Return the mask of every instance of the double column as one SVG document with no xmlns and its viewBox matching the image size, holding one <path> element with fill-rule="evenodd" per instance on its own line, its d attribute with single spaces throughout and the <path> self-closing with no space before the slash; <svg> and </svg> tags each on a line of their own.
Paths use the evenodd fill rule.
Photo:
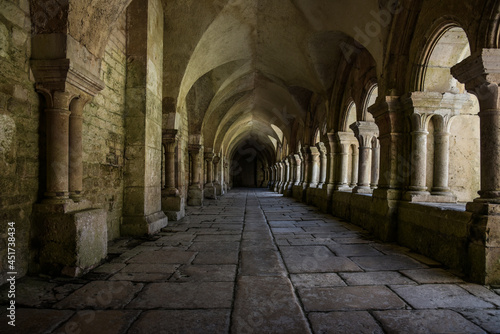
<svg viewBox="0 0 500 334">
<path fill-rule="evenodd" d="M 354 182 L 352 181 L 357 181 L 358 165 L 358 157 L 357 152 L 353 149 L 353 154 L 350 158 L 350 154 L 351 147 L 356 146 L 356 139 L 352 132 L 336 132 L 336 138 L 339 150 L 337 152 L 337 172 L 338 178 L 335 187 L 336 190 L 344 191 L 351 190 L 349 186 Z M 351 167 L 351 180 L 349 180 L 349 158 L 353 159 L 352 160 Z"/>
<path fill-rule="evenodd" d="M 372 173 L 372 140 L 378 136 L 378 128 L 374 122 L 368 122 L 360 121 L 351 125 L 351 129 L 354 131 L 355 135 L 359 142 L 359 156 L 358 179 L 357 185 L 353 190 L 354 193 L 371 193 L 372 189 L 370 185 Z"/>
<path fill-rule="evenodd" d="M 203 195 L 201 183 L 201 169 L 200 154 L 202 146 L 198 144 L 190 144 L 188 147 L 189 154 L 191 158 L 191 183 L 189 187 L 188 196 L 188 205 L 193 206 L 201 206 L 203 203 Z"/>
<path fill-rule="evenodd" d="M 179 196 L 179 192 L 176 187 L 175 172 L 175 152 L 177 144 L 178 139 L 177 134 L 178 131 L 174 129 L 169 129 L 163 131 L 162 141 L 164 146 L 165 152 L 165 184 L 164 195 L 171 197 L 175 197 Z"/>
</svg>

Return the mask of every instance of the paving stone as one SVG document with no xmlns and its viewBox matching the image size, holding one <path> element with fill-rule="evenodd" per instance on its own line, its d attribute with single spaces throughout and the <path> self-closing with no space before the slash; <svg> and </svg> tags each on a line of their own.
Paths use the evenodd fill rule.
<svg viewBox="0 0 500 334">
<path fill-rule="evenodd" d="M 334 272 L 347 271 L 362 271 L 357 265 L 347 258 L 335 256 L 329 249 L 324 246 L 281 246 L 280 249 L 283 256 L 283 259 L 290 273 Z"/>
<path fill-rule="evenodd" d="M 240 254 L 240 274 L 250 276 L 282 276 L 286 275 L 286 270 L 280 258 L 277 250 L 262 248 L 255 248 L 250 250 L 242 250 Z"/>
<path fill-rule="evenodd" d="M 144 312 L 132 326 L 127 334 L 160 333 L 191 333 L 216 334 L 229 332 L 230 316 L 231 311 L 228 309 L 224 310 L 156 310 Z"/>
<path fill-rule="evenodd" d="M 75 311 L 65 310 L 37 309 L 26 308 L 16 308 L 16 317 L 15 326 L 11 326 L 6 323 L 11 320 L 3 315 L 0 322 L 0 333 L 5 334 L 41 334 L 50 333 L 73 315 Z"/>
<path fill-rule="evenodd" d="M 395 309 L 401 309 L 406 306 L 405 302 L 399 298 L 396 294 L 386 287 L 378 286 L 357 286 L 355 287 L 312 288 L 299 288 L 298 291 L 306 311 L 327 311 L 372 310 Z"/>
<path fill-rule="evenodd" d="M 426 266 L 418 262 L 413 259 L 406 256 L 400 255 L 387 255 L 385 256 L 377 256 L 351 257 L 351 261 L 352 260 L 365 270 L 370 271 L 398 270 L 410 269 L 421 268 L 426 268 Z"/>
<path fill-rule="evenodd" d="M 45 280 L 33 277 L 24 277 L 16 282 L 16 303 L 18 306 L 35 307 L 39 307 L 57 301 L 52 290 L 59 284 L 48 282 Z M 7 304 L 11 301 L 8 297 L 8 292 L 10 288 L 10 284 L 4 284 L 0 289 L 0 304 Z"/>
<path fill-rule="evenodd" d="M 242 276 L 238 279 L 236 292 L 232 323 L 232 332 L 237 333 L 310 333 L 309 326 L 296 298 L 290 281 L 285 277 L 254 277 Z"/>
<path fill-rule="evenodd" d="M 329 238 L 313 238 L 308 237 L 304 238 L 287 238 L 289 245 L 297 246 L 306 245 L 337 245 L 337 243 L 331 239 Z"/>
<path fill-rule="evenodd" d="M 346 285 L 342 279 L 337 274 L 333 273 L 316 273 L 312 274 L 291 274 L 290 278 L 293 284 L 296 288 L 313 287 L 323 287 L 344 286 Z"/>
<path fill-rule="evenodd" d="M 63 284 L 65 285 L 58 286 L 53 289 L 53 292 L 55 297 L 58 301 L 63 299 L 75 291 L 82 287 L 83 287 L 84 284 Z"/>
<path fill-rule="evenodd" d="M 402 275 L 398 272 L 392 271 L 383 271 L 381 272 L 370 272 L 348 273 L 341 273 L 339 274 L 345 281 L 348 285 L 406 285 L 411 284 L 415 285 L 416 283 L 410 279 Z"/>
<path fill-rule="evenodd" d="M 367 312 L 348 312 L 312 313 L 308 315 L 315 333 L 328 334 L 354 334 L 352 333 L 361 334 L 383 334 L 384 332 L 371 315 Z"/>
<path fill-rule="evenodd" d="M 274 226 L 271 230 L 273 234 L 293 233 L 301 233 L 305 232 L 302 228 L 290 227 L 278 227 L 274 228 Z"/>
<path fill-rule="evenodd" d="M 172 275 L 171 273 L 166 274 L 164 273 L 143 273 L 125 272 L 121 272 L 116 274 L 109 278 L 109 280 L 114 281 L 123 281 L 142 282 L 146 283 L 151 282 L 163 282 L 168 280 Z"/>
<path fill-rule="evenodd" d="M 180 265 L 178 264 L 166 264 L 156 263 L 150 264 L 130 263 L 119 272 L 124 273 L 158 273 L 171 274 L 175 272 Z"/>
<path fill-rule="evenodd" d="M 139 254 L 129 260 L 128 259 L 128 263 L 139 263 L 143 264 L 147 263 L 152 264 L 156 263 L 175 264 L 182 264 L 191 262 L 194 258 L 197 253 L 192 251 L 172 250 L 161 250 L 157 251 L 144 252 Z"/>
<path fill-rule="evenodd" d="M 189 265 L 187 266 L 183 266 L 174 273 L 170 279 L 170 281 L 183 282 L 208 281 L 215 282 L 234 282 L 235 279 L 237 266 L 235 265 Z"/>
<path fill-rule="evenodd" d="M 104 311 L 100 310 L 86 310 L 78 312 L 70 319 L 53 333 L 56 334 L 83 333 L 102 334 L 125 334 L 130 326 L 139 315 L 141 311 L 115 310 Z"/>
<path fill-rule="evenodd" d="M 369 245 L 363 244 L 344 245 L 340 245 L 336 243 L 332 245 L 328 245 L 329 249 L 339 256 L 350 256 L 348 257 L 357 256 L 382 256 L 383 254 L 375 249 Z"/>
<path fill-rule="evenodd" d="M 307 226 L 302 228 L 307 232 L 312 233 L 322 233 L 343 232 L 348 230 L 346 228 L 342 226 L 329 225 L 327 226 L 323 226 L 311 227 Z"/>
<path fill-rule="evenodd" d="M 348 233 L 344 235 L 331 236 L 333 240 L 340 244 L 368 244 L 373 242 L 369 240 L 364 238 L 356 237 L 356 233 Z M 315 237 L 319 237 L 319 235 L 315 233 L 314 235 Z"/>
<path fill-rule="evenodd" d="M 435 283 L 464 283 L 464 281 L 458 277 L 442 269 L 437 268 L 427 269 L 404 270 L 400 272 L 409 277 L 415 281 L 422 284 Z"/>
<path fill-rule="evenodd" d="M 193 243 L 189 248 L 190 251 L 202 252 L 209 251 L 214 251 L 218 250 L 225 251 L 235 251 L 239 250 L 240 244 L 239 242 L 193 242 Z"/>
<path fill-rule="evenodd" d="M 213 251 L 208 251 L 200 253 L 195 258 L 192 263 L 195 264 L 238 264 L 238 254 L 239 254 L 238 250 L 226 251 L 228 250 L 217 250 Z"/>
<path fill-rule="evenodd" d="M 426 284 L 428 285 L 410 286 L 392 286 L 393 290 L 414 308 L 419 309 L 448 308 L 493 308 L 494 306 L 490 303 L 488 303 L 479 298 L 472 295 L 467 291 L 457 285 L 445 284 Z"/>
<path fill-rule="evenodd" d="M 107 263 L 98 267 L 93 270 L 94 273 L 102 273 L 113 274 L 119 271 L 125 267 L 127 265 L 123 263 Z"/>
<path fill-rule="evenodd" d="M 152 283 L 146 286 L 142 292 L 126 307 L 129 309 L 152 309 L 156 308 L 171 309 L 195 309 L 218 308 L 231 308 L 234 284 L 233 282 L 195 282 L 179 283 L 170 282 L 166 283 Z"/>
<path fill-rule="evenodd" d="M 144 284 L 121 281 L 94 281 L 87 284 L 53 306 L 57 309 L 81 309 L 85 308 L 102 309 L 118 309 L 122 308 L 130 302 L 136 293 L 142 290 Z"/>
<path fill-rule="evenodd" d="M 203 241 L 210 242 L 227 242 L 240 241 L 242 235 L 238 234 L 232 234 L 230 235 L 197 235 L 195 239 L 195 242 L 205 242 Z"/>
<path fill-rule="evenodd" d="M 500 310 L 471 310 L 469 311 L 460 311 L 461 314 L 467 319 L 483 328 L 488 332 L 496 334 L 500 333 Z"/>
<path fill-rule="evenodd" d="M 377 311 L 373 312 L 374 316 L 379 320 L 385 330 L 390 333 L 420 333 L 424 334 L 431 333 L 485 333 L 485 331 L 467 320 L 459 314 L 450 310 L 391 310 L 389 311 Z"/>
<path fill-rule="evenodd" d="M 484 286 L 479 285 L 470 283 L 463 283 L 458 285 L 477 297 L 482 299 L 495 305 L 500 308 L 500 295 L 497 294 Z"/>
</svg>

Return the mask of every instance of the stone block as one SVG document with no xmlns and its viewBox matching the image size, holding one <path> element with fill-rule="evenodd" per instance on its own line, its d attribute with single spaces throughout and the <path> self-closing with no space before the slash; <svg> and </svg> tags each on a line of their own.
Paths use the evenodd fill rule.
<svg viewBox="0 0 500 334">
<path fill-rule="evenodd" d="M 70 207 L 62 205 L 40 204 L 35 206 L 34 233 L 34 242 L 37 247 L 35 260 L 42 272 L 55 274 L 60 273 L 74 277 L 82 274 L 99 264 L 107 256 L 107 234 L 106 211 L 99 209 L 80 208 L 80 210 L 72 211 Z"/>
<path fill-rule="evenodd" d="M 162 195 L 162 212 L 163 210 L 170 221 L 178 221 L 185 217 L 185 207 L 184 198 L 180 196 L 176 197 Z"/>
<path fill-rule="evenodd" d="M 196 187 L 190 187 L 188 191 L 188 205 L 191 206 L 202 206 L 203 204 L 203 192 L 200 188 Z"/>
<path fill-rule="evenodd" d="M 150 235 L 155 233 L 168 225 L 168 219 L 165 214 L 161 211 L 145 216 L 124 216 L 122 220 L 121 231 L 121 236 L 137 236 Z"/>
</svg>

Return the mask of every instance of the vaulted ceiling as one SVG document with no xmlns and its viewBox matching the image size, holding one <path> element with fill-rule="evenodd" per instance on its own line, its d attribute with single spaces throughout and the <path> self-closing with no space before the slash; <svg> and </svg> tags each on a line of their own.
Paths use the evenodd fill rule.
<svg viewBox="0 0 500 334">
<path fill-rule="evenodd" d="M 216 153 L 223 149 L 229 152 L 249 140 L 260 143 L 268 151 L 275 151 L 276 145 L 295 136 L 294 127 L 305 125 L 307 112 L 313 96 L 325 101 L 329 100 L 341 59 L 346 56 L 345 44 L 360 48 L 360 44 L 354 44 L 354 37 L 361 41 L 375 60 L 382 62 L 382 46 L 385 42 L 389 22 L 377 21 L 375 14 L 388 4 L 375 0 L 354 0 L 350 1 L 332 0 L 218 0 L 214 1 L 186 0 L 164 1 L 165 14 L 164 67 L 164 96 L 177 111 L 188 112 L 190 134 L 202 134 L 205 148 L 213 148 Z M 376 27 L 382 28 L 373 36 L 362 36 L 369 22 L 378 22 Z M 284 133 L 282 137 L 271 125 L 278 127 Z"/>
</svg>

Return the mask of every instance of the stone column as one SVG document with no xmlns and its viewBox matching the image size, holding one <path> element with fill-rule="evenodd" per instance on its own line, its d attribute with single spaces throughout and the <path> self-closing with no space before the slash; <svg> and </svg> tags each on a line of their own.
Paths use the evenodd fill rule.
<svg viewBox="0 0 500 334">
<path fill-rule="evenodd" d="M 284 161 L 285 167 L 285 182 L 284 186 L 283 193 L 286 196 L 291 196 L 291 188 L 293 184 L 292 176 L 293 174 L 292 170 L 293 168 L 293 164 L 291 160 L 291 156 L 287 156 Z"/>
<path fill-rule="evenodd" d="M 426 184 L 426 170 L 427 140 L 428 133 L 425 125 L 427 116 L 426 115 L 414 114 L 412 117 L 413 122 L 412 124 L 413 130 L 411 134 L 412 139 L 411 166 L 410 185 L 409 190 L 413 193 L 426 193 L 427 189 Z"/>
<path fill-rule="evenodd" d="M 219 168 L 221 159 L 219 156 L 215 156 L 213 160 L 214 172 L 214 186 L 216 191 L 216 195 L 219 196 L 223 195 L 223 190 L 220 181 L 220 173 Z"/>
<path fill-rule="evenodd" d="M 450 190 L 448 186 L 449 172 L 449 143 L 450 133 L 444 131 L 434 132 L 434 162 L 433 185 L 431 192 L 432 195 L 451 196 L 453 195 Z"/>
<path fill-rule="evenodd" d="M 175 172 L 175 151 L 177 144 L 177 130 L 173 129 L 163 130 L 163 136 L 162 140 L 165 148 L 165 158 L 164 156 L 165 164 L 165 185 L 164 194 L 167 196 L 179 196 L 179 192 L 176 187 Z"/>
<path fill-rule="evenodd" d="M 322 188 L 326 181 L 327 175 L 327 163 L 328 165 L 327 152 L 324 143 L 321 142 L 317 144 L 317 148 L 320 154 L 319 179 L 318 188 Z"/>
<path fill-rule="evenodd" d="M 308 169 L 309 173 L 308 178 L 309 188 L 317 188 L 319 180 L 320 157 L 320 155 L 319 151 L 316 146 L 312 146 L 308 148 L 310 152 L 309 155 L 308 163 L 309 167 Z"/>
<path fill-rule="evenodd" d="M 214 153 L 210 152 L 205 152 L 204 155 L 205 164 L 206 168 L 206 183 L 204 187 L 204 194 L 205 198 L 214 199 L 216 198 L 216 190 L 213 183 L 213 167 Z"/>
<path fill-rule="evenodd" d="M 372 156 L 371 177 L 371 183 L 370 185 L 372 189 L 376 189 L 378 185 L 379 177 L 380 155 L 380 147 L 379 142 L 377 138 L 373 138 L 372 143 Z"/>
<path fill-rule="evenodd" d="M 162 140 L 165 150 L 164 156 L 165 170 L 165 187 L 162 191 L 162 208 L 169 220 L 176 221 L 182 219 L 185 215 L 185 199 L 181 196 L 177 188 L 175 176 L 176 160 L 175 154 L 178 141 L 178 130 L 174 129 L 163 130 L 162 136 Z"/>
<path fill-rule="evenodd" d="M 301 170 L 302 160 L 299 154 L 296 154 L 292 157 L 294 157 L 296 166 L 295 173 L 296 173 L 295 178 L 294 186 L 299 186 L 301 181 L 301 176 L 302 172 Z"/>
<path fill-rule="evenodd" d="M 228 169 L 229 171 L 229 165 L 226 161 L 228 160 L 224 159 L 223 167 L 224 169 L 223 174 L 224 172 L 224 193 L 227 193 L 230 188 L 229 187 L 229 174 Z"/>
<path fill-rule="evenodd" d="M 83 108 L 90 99 L 91 98 L 75 98 L 70 105 L 70 109 L 71 113 L 69 121 L 69 188 L 70 198 L 75 202 L 80 202 L 82 198 L 83 188 L 83 163 L 82 159 L 83 149 L 82 131 L 83 127 Z"/>
<path fill-rule="evenodd" d="M 481 49 L 451 69 L 452 75 L 461 82 L 465 84 L 467 91 L 477 96 L 480 107 L 480 137 L 481 189 L 479 193 L 480 197 L 467 204 L 467 211 L 472 212 L 468 250 L 468 276 L 472 280 L 482 284 L 500 285 L 500 223 L 500 167 L 500 117 L 500 49 Z"/>
<path fill-rule="evenodd" d="M 352 159 L 351 168 L 351 178 L 349 186 L 350 188 L 354 188 L 358 184 L 359 170 L 359 154 L 358 150 L 353 149 L 351 159 Z M 349 146 L 353 147 L 353 144 Z"/>
<path fill-rule="evenodd" d="M 328 170 L 327 185 L 331 187 L 333 190 L 333 188 L 335 184 L 335 166 L 336 160 L 335 162 L 336 148 L 336 138 L 335 133 L 327 133 L 328 137 L 330 150 L 328 154 Z"/>
<path fill-rule="evenodd" d="M 357 186 L 353 190 L 354 193 L 371 193 L 372 190 L 370 186 L 371 170 L 372 165 L 371 161 L 372 153 L 372 139 L 378 135 L 378 128 L 374 122 L 366 122 L 356 122 L 350 126 L 359 142 L 359 158 L 358 179 Z"/>
<path fill-rule="evenodd" d="M 338 182 L 336 186 L 336 190 L 340 190 L 344 191 L 349 189 L 348 179 L 349 155 L 349 150 L 352 143 L 353 139 L 355 139 L 352 133 L 344 132 L 337 132 L 337 137 L 338 143 L 340 150 L 337 155 L 338 157 L 338 166 L 337 164 L 338 172 Z"/>
<path fill-rule="evenodd" d="M 51 104 L 45 109 L 46 121 L 46 144 L 47 166 L 45 202 L 63 202 L 69 200 L 69 131 L 70 117 L 69 104 L 73 95 L 69 93 L 55 91 L 51 97 Z"/>
<path fill-rule="evenodd" d="M 188 148 L 189 153 L 191 158 L 191 185 L 189 186 L 188 197 L 188 205 L 193 206 L 201 206 L 203 203 L 203 196 L 200 177 L 201 171 L 201 165 L 199 157 L 201 149 L 201 145 L 195 144 L 191 144 Z"/>
</svg>

